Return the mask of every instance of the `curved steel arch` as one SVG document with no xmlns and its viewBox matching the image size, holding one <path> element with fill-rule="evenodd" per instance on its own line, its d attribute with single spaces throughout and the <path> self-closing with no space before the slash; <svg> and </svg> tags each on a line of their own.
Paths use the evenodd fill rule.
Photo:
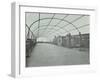
<svg viewBox="0 0 100 80">
<path fill-rule="evenodd" d="M 72 23 L 66 20 L 58 18 L 53 18 L 54 19 L 61 20 L 66 22 L 72 25 L 73 25 L 74 28 L 79 32 L 80 32 L 76 26 Z M 41 20 L 50 19 L 52 18 L 42 18 L 43 19 L 39 19 L 33 22 L 30 26 L 30 28 L 31 28 L 33 24 Z"/>
<path fill-rule="evenodd" d="M 62 32 L 58 31 L 60 32 L 56 31 L 57 29 L 54 28 L 53 30 L 55 30 L 56 32 L 53 33 L 58 33 L 62 34 Z M 39 30 L 43 30 L 47 28 L 45 27 L 41 27 L 43 28 L 39 28 Z M 53 29 L 51 28 L 53 27 L 49 28 L 47 29 Z M 35 32 L 37 32 L 36 30 Z M 58 28 L 59 28 L 59 27 L 58 26 Z M 37 28 L 37 30 L 38 30 L 38 29 Z M 62 28 L 62 30 L 63 30 L 63 29 Z M 34 34 L 35 34 L 35 33 L 34 32 Z"/>
<path fill-rule="evenodd" d="M 88 26 L 90 25 L 88 24 L 84 24 L 86 25 L 79 26 L 78 29 Z M 72 31 L 76 29 L 71 29 L 69 31 L 71 32 Z"/>
<path fill-rule="evenodd" d="M 27 29 L 28 28 L 28 29 L 32 34 L 34 36 L 33 34 L 34 32 L 29 28 L 28 25 L 26 24 Z M 58 27 L 60 31 L 61 28 L 62 30 L 66 31 L 68 33 L 69 31 L 65 30 L 65 29 L 63 29 L 61 27 Z M 62 34 L 62 32 L 55 32 L 56 34 L 59 33 Z M 42 29 L 45 29 L 46 27 L 42 27 Z M 50 25 L 50 26 L 56 26 L 56 25 Z M 38 30 L 38 28 L 34 30 L 35 31 Z M 42 26 L 47 26 L 47 25 L 42 25 Z M 39 29 L 41 29 L 40 27 Z M 41 26 L 40 26 L 41 27 Z M 50 29 L 50 28 L 49 28 Z M 52 29 L 52 28 L 51 28 Z M 56 30 L 56 29 L 55 29 Z"/>
<path fill-rule="evenodd" d="M 41 25 L 40 28 L 36 28 L 33 32 L 41 28 L 44 28 L 43 26 L 47 26 L 48 25 Z M 64 29 L 59 26 L 57 26 L 59 28 L 59 31 L 61 29 L 67 32 L 70 32 Z M 49 26 L 52 26 L 57 27 L 55 26 L 57 25 L 50 25 Z M 45 27 L 46 28 L 48 27 Z"/>
<path fill-rule="evenodd" d="M 79 26 L 78 29 L 88 26 L 90 24 L 84 24 L 86 25 Z M 70 29 L 69 32 L 71 33 L 73 31 L 77 29 Z M 50 33 L 48 34 L 53 34 L 51 33 Z"/>
<path fill-rule="evenodd" d="M 47 30 L 47 29 L 50 24 L 52 20 L 48 23 L 48 25 L 43 33 L 40 34 L 44 34 Z M 62 20 L 58 20 L 60 21 L 56 23 L 55 26 L 55 27 L 62 22 Z M 64 18 L 68 17 L 68 14 L 66 15 L 62 18 L 60 19 L 66 19 Z M 54 13 L 54 16 L 51 18 L 53 19 L 55 15 Z"/>
<path fill-rule="evenodd" d="M 77 18 L 70 22 L 72 23 L 82 18 L 83 17 L 85 16 L 83 15 Z M 67 26 L 71 24 L 67 24 L 59 28 L 63 28 L 63 29 Z M 76 30 L 76 29 L 75 27 L 74 30 Z M 80 30 L 78 28 L 77 29 Z M 77 31 L 79 32 L 81 31 Z M 70 31 L 69 30 L 69 32 L 70 32 Z"/>
</svg>

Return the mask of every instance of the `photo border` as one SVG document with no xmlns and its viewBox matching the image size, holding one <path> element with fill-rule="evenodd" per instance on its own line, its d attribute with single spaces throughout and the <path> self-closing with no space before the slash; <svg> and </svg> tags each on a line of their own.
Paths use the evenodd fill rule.
<svg viewBox="0 0 100 80">
<path fill-rule="evenodd" d="M 26 70 L 25 66 L 24 62 L 25 63 L 25 59 L 26 58 L 21 58 L 23 55 L 22 54 L 24 50 L 24 57 L 25 57 L 25 49 L 22 48 L 22 46 L 24 44 L 25 47 L 25 43 L 24 43 L 22 44 L 22 32 L 26 33 L 24 32 L 25 28 L 24 31 L 21 24 L 23 23 L 20 21 L 26 20 L 24 19 L 26 18 L 22 19 L 23 17 L 21 16 L 22 14 L 25 18 L 25 15 L 23 15 L 24 10 L 25 11 L 27 12 L 28 10 L 29 9 L 25 10 L 21 9 L 24 8 L 24 9 L 28 8 L 32 8 L 30 10 L 33 8 L 42 9 L 50 9 L 52 12 L 52 9 L 57 10 L 58 10 L 59 13 L 59 10 L 64 10 L 66 12 L 65 10 L 76 11 L 80 11 L 85 12 L 93 17 L 90 19 L 92 23 L 90 23 L 90 28 L 91 26 L 90 31 L 90 44 L 92 43 L 93 43 L 93 39 L 91 39 L 95 36 L 91 35 L 92 34 L 93 34 L 96 32 L 92 29 L 94 29 L 95 23 L 95 9 L 91 8 L 92 9 L 82 8 L 70 8 L 54 7 L 50 7 L 36 6 L 32 6 L 29 4 L 21 4 L 21 5 L 18 3 L 14 3 L 16 2 L 12 3 L 12 14 L 15 15 L 12 19 L 12 22 L 15 22 L 11 24 L 13 25 L 11 26 L 14 27 L 15 27 L 15 38 L 14 36 L 15 42 L 12 42 L 13 46 L 12 44 L 12 47 L 15 47 L 15 51 L 11 51 L 14 52 L 11 54 L 14 54 L 10 57 L 12 57 L 12 71 L 11 71 L 13 76 L 15 77 L 30 76 L 37 75 L 41 75 L 45 74 L 44 75 L 48 74 L 52 75 L 51 74 L 57 73 L 57 74 L 61 72 L 67 73 L 71 73 L 75 72 L 75 73 L 84 71 L 85 70 L 87 72 L 95 71 L 96 65 L 95 63 L 94 50 L 91 51 L 91 49 L 90 50 L 90 53 L 92 53 L 92 56 L 90 55 L 91 56 L 90 61 L 90 65 L 72 65 L 56 66 L 51 66 L 35 67 L 30 68 L 32 69 L 26 68 L 30 70 Z M 91 44 L 93 45 L 90 45 L 90 48 L 92 48 L 93 50 L 93 46 L 95 44 Z M 89 12 L 89 13 L 86 12 L 90 11 Z M 23 61 L 22 59 L 23 59 L 24 59 Z M 23 65 L 24 63 L 24 67 Z"/>
</svg>

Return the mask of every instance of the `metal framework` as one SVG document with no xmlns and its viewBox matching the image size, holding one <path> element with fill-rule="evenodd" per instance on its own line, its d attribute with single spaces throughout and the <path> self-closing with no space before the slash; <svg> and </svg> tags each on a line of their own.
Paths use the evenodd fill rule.
<svg viewBox="0 0 100 80">
<path fill-rule="evenodd" d="M 70 32 L 68 30 L 64 29 L 59 26 L 54 25 L 50 25 L 48 26 L 52 26 L 54 30 L 55 27 L 60 28 L 55 31 L 62 30 L 68 32 Z M 42 29 L 43 27 L 44 31 L 47 27 L 46 26 L 48 25 L 41 25 L 39 29 L 41 28 Z M 35 28 L 37 29 L 33 30 L 33 32 L 38 31 L 38 28 Z M 51 27 L 50 31 L 52 29 Z"/>
<path fill-rule="evenodd" d="M 67 33 L 68 33 L 70 32 L 66 30 L 59 27 L 58 26 L 55 30 L 55 27 L 53 29 L 53 31 L 56 31 L 53 33 L 56 33 L 57 32 L 62 34 L 64 32 L 60 32 L 61 29 L 62 30 Z M 45 26 L 47 25 L 41 25 L 43 26 L 38 29 L 41 30 L 45 30 L 46 28 Z M 34 34 L 39 30 L 37 29 L 35 29 L 34 32 Z M 52 27 L 47 29 L 52 30 Z M 54 26 L 56 25 L 48 25 L 50 26 Z M 41 32 L 41 34 L 42 34 L 42 33 Z M 59 30 L 59 31 L 58 31 L 58 30 Z"/>
<path fill-rule="evenodd" d="M 79 33 L 81 33 L 80 28 L 82 28 L 89 25 L 89 23 L 87 24 L 81 25 L 83 26 L 78 26 L 74 25 L 74 21 L 75 22 L 79 20 L 85 16 L 90 16 L 88 15 L 82 15 L 70 22 L 70 21 L 64 19 L 70 15 L 71 14 L 66 14 L 62 19 L 57 17 L 56 19 L 55 16 L 57 13 L 53 13 L 53 15 L 54 16 L 50 17 L 41 18 L 41 14 L 40 16 L 41 13 L 37 13 L 40 14 L 38 16 L 38 20 L 36 20 L 29 25 L 31 26 L 27 26 L 27 22 L 26 25 L 28 28 L 30 32 L 31 30 L 32 34 L 38 33 L 37 36 L 37 37 L 42 36 L 46 36 L 54 34 L 64 33 L 68 34 L 66 33 L 70 33 L 74 30 L 75 30 Z M 50 20 L 47 25 L 42 25 L 40 24 L 42 20 L 49 20 L 50 18 Z M 38 27 L 37 27 L 33 30 L 30 29 L 35 26 L 32 26 L 36 23 L 38 22 Z M 60 20 L 54 25 L 51 24 L 52 20 Z M 72 25 L 73 29 L 70 29 L 68 30 L 64 28 L 70 26 L 68 25 Z M 63 26 L 59 26 L 60 23 L 64 21 L 66 24 Z M 63 30 L 65 32 L 60 32 L 60 30 Z M 41 35 L 40 32 L 41 30 L 45 30 L 41 32 Z M 46 30 L 50 29 L 49 30 L 49 31 Z M 52 27 L 49 27 L 50 26 Z M 29 32 L 28 33 L 29 35 Z"/>
<path fill-rule="evenodd" d="M 55 15 L 54 13 L 50 21 L 45 29 L 44 34 L 48 28 L 48 27 L 52 21 Z M 42 34 L 43 34 L 43 33 L 42 32 Z"/>
<path fill-rule="evenodd" d="M 75 22 L 85 16 L 83 15 L 81 16 L 70 22 L 70 23 L 74 23 Z M 68 26 L 69 25 L 71 24 L 67 24 L 59 28 L 63 28 L 62 29 Z M 76 27 L 75 30 L 77 30 Z M 78 32 L 80 32 L 79 29 Z M 70 31 L 69 30 L 69 32 L 70 32 Z"/>
<path fill-rule="evenodd" d="M 72 23 L 66 20 L 58 18 L 54 18 L 53 19 L 65 21 L 66 22 L 72 25 L 73 25 L 74 28 L 79 32 L 78 28 Z M 33 24 L 41 20 L 50 19 L 52 19 L 52 18 L 43 18 L 38 20 L 37 20 L 33 22 L 30 26 L 30 28 L 31 28 Z"/>
<path fill-rule="evenodd" d="M 79 29 L 90 25 L 88 24 L 84 24 L 86 25 L 83 25 L 77 28 Z M 71 31 L 77 30 L 75 29 L 71 29 L 67 32 L 71 33 Z M 56 33 L 49 33 L 47 34 L 46 35 L 46 36 L 51 35 Z M 81 33 L 80 31 L 79 33 Z M 62 32 L 62 34 L 63 34 L 63 33 Z"/>
<path fill-rule="evenodd" d="M 29 32 L 31 32 L 32 33 L 31 38 L 35 36 L 34 35 L 32 31 L 30 29 L 26 23 L 26 27 L 28 28 L 28 33 L 26 38 L 30 37 L 29 36 Z"/>
<path fill-rule="evenodd" d="M 57 27 L 55 26 L 59 27 L 57 25 L 61 23 L 63 21 L 61 20 L 53 27 Z M 62 19 L 64 20 L 68 15 L 65 15 Z M 49 23 L 48 27 L 50 25 Z M 51 22 L 50 21 L 50 23 L 51 23 Z M 45 31 L 46 33 L 46 30 Z M 67 32 L 68 32 L 68 31 L 67 30 Z"/>
</svg>

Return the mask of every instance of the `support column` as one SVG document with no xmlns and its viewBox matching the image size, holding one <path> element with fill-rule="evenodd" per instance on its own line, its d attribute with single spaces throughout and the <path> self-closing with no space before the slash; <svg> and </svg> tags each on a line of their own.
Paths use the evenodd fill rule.
<svg viewBox="0 0 100 80">
<path fill-rule="evenodd" d="M 82 37 L 81 32 L 79 32 L 79 36 L 80 40 L 79 45 L 80 43 L 80 50 L 82 46 Z"/>
<path fill-rule="evenodd" d="M 68 42 L 68 47 L 71 48 L 71 36 L 72 38 L 71 33 L 68 34 L 69 40 L 68 38 L 69 42 L 68 40 L 69 44 Z"/>
</svg>

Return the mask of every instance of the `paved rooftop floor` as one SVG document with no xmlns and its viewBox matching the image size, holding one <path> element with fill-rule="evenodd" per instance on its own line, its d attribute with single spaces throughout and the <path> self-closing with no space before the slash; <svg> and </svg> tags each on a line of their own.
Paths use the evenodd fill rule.
<svg viewBox="0 0 100 80">
<path fill-rule="evenodd" d="M 26 59 L 26 67 L 30 67 L 41 66 L 50 66 L 65 65 L 72 65 L 85 64 L 89 64 L 89 52 L 87 51 L 80 51 L 77 49 L 70 48 L 66 48 L 58 46 L 52 44 L 44 43 L 37 43 L 33 50 L 31 54 L 31 56 Z"/>
</svg>

